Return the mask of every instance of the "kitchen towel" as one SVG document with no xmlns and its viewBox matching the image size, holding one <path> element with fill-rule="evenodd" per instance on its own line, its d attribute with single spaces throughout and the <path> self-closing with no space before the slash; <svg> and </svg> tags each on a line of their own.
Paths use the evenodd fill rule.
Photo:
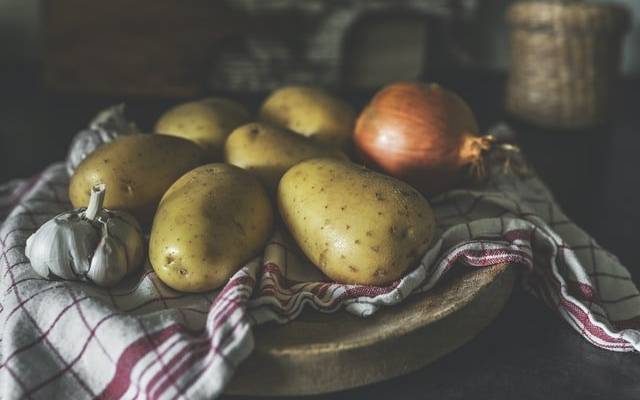
<svg viewBox="0 0 640 400">
<path fill-rule="evenodd" d="M 490 165 L 490 179 L 474 190 L 453 190 L 430 200 L 437 218 L 436 239 L 415 269 L 390 286 L 376 287 L 336 284 L 327 280 L 298 253 L 283 230 L 277 230 L 261 256 L 241 268 L 221 290 L 200 294 L 183 294 L 164 286 L 147 263 L 145 270 L 112 289 L 103 289 L 84 283 L 43 279 L 33 271 L 24 253 L 26 239 L 44 222 L 71 207 L 67 196 L 69 178 L 63 163 L 55 164 L 30 180 L 16 180 L 0 186 L 0 398 L 5 400 L 22 398 L 125 399 L 209 399 L 221 394 L 238 365 L 253 352 L 253 327 L 265 323 L 286 323 L 310 307 L 326 313 L 342 309 L 365 318 L 381 307 L 396 305 L 413 294 L 430 290 L 450 269 L 465 266 L 477 268 L 506 263 L 523 270 L 523 285 L 562 317 L 583 339 L 610 351 L 640 351 L 640 295 L 627 270 L 611 255 L 564 215 L 543 183 L 533 173 L 525 177 L 502 171 L 502 163 L 495 159 Z"/>
</svg>

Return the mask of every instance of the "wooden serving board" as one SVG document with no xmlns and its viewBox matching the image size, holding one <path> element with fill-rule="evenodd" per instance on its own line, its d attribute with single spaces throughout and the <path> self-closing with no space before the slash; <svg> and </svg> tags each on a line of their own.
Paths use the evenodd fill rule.
<svg viewBox="0 0 640 400">
<path fill-rule="evenodd" d="M 416 295 L 400 305 L 382 308 L 370 318 L 362 319 L 342 311 L 334 314 L 322 314 L 311 309 L 307 310 L 297 319 L 285 325 L 267 324 L 255 328 L 255 349 L 251 356 L 240 366 L 227 389 L 228 394 L 263 396 L 283 395 L 288 396 L 319 394 L 351 388 L 388 379 L 408 373 L 426 365 L 459 347 L 473 338 L 494 319 L 506 303 L 513 287 L 514 273 L 507 264 L 493 267 L 464 271 L 446 279 L 430 292 Z"/>
</svg>

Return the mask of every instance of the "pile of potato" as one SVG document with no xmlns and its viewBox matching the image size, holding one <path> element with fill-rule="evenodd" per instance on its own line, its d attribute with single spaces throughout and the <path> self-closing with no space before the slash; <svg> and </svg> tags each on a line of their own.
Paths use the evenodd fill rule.
<svg viewBox="0 0 640 400">
<path fill-rule="evenodd" d="M 87 206 L 92 186 L 102 183 L 108 187 L 104 207 L 130 212 L 144 224 L 151 224 L 149 259 L 158 276 L 168 285 L 180 291 L 201 292 L 221 287 L 243 265 L 261 252 L 272 233 L 274 226 L 281 219 L 303 252 L 330 279 L 345 283 L 383 285 L 398 279 L 415 264 L 430 244 L 434 228 L 433 212 L 425 198 L 408 184 L 352 163 L 348 158 L 356 113 L 348 104 L 320 89 L 309 87 L 288 87 L 273 92 L 262 105 L 256 121 L 241 104 L 228 99 L 211 98 L 179 105 L 167 111 L 157 121 L 154 134 L 139 134 L 122 137 L 99 148 L 81 163 L 72 177 L 69 190 L 70 199 L 75 207 Z"/>
</svg>

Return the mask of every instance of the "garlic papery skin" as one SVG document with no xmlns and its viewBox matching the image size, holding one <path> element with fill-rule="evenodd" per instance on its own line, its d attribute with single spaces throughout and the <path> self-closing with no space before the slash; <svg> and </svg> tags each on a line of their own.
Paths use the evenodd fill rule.
<svg viewBox="0 0 640 400">
<path fill-rule="evenodd" d="M 100 240 L 100 234 L 90 222 L 83 219 L 77 214 L 66 212 L 59 215 L 48 221 L 27 239 L 25 253 L 29 259 L 34 270 L 44 278 L 58 277 L 68 280 L 80 280 L 90 268 L 90 256 Z"/>
<path fill-rule="evenodd" d="M 119 104 L 101 111 L 91 122 L 88 129 L 81 130 L 72 140 L 67 157 L 67 171 L 71 176 L 79 164 L 89 155 L 99 147 L 114 140 L 120 136 L 138 133 L 139 131 L 135 124 L 127 120 L 124 115 L 124 104 Z"/>
<path fill-rule="evenodd" d="M 89 281 L 101 286 L 113 286 L 130 273 L 138 269 L 142 264 L 144 252 L 143 236 L 139 225 L 133 217 L 126 213 L 104 209 L 102 207 L 106 190 L 105 185 L 96 185 L 92 190 L 88 208 L 77 209 L 60 214 L 45 223 L 32 235 L 27 240 L 25 252 L 34 270 L 40 275 L 46 278 L 57 277 L 68 280 Z"/>
</svg>

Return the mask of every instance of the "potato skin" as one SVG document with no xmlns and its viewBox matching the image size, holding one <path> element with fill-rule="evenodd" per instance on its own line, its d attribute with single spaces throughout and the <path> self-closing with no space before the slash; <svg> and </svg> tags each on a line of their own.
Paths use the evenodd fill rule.
<svg viewBox="0 0 640 400">
<path fill-rule="evenodd" d="M 282 128 L 265 123 L 255 122 L 240 126 L 234 130 L 225 143 L 225 162 L 247 170 L 254 174 L 268 190 L 271 193 L 275 195 L 280 178 L 290 168 L 303 160 L 321 157 L 329 157 L 347 160 L 346 156 L 337 149 L 314 142 L 307 138 Z"/>
<path fill-rule="evenodd" d="M 190 171 L 173 184 L 163 197 L 153 222 L 149 245 L 149 256 L 151 264 L 160 279 L 174 289 L 187 292 L 202 292 L 221 287 L 242 266 L 260 253 L 271 234 L 273 225 L 273 210 L 265 190 L 251 174 L 235 166 L 216 163 L 205 165 Z"/>
<path fill-rule="evenodd" d="M 224 143 L 228 135 L 238 126 L 248 121 L 249 113 L 242 105 L 230 99 L 212 97 L 197 101 L 189 102 L 178 105 L 165 112 L 158 120 L 155 125 L 154 131 L 161 134 L 177 136 L 193 141 L 204 149 L 213 161 L 221 160 Z"/>
<path fill-rule="evenodd" d="M 310 260 L 331 279 L 343 283 L 370 285 L 384 285 L 399 279 L 408 269 L 414 265 L 427 249 L 432 240 L 435 222 L 432 210 L 426 199 L 411 186 L 394 178 L 377 173 L 348 162 L 331 159 L 311 159 L 298 164 L 289 170 L 281 179 L 278 191 L 278 205 L 283 219 L 297 243 Z"/>
<path fill-rule="evenodd" d="M 164 192 L 181 176 L 188 171 L 205 162 L 206 156 L 203 150 L 193 143 L 184 139 L 163 135 L 137 134 L 119 138 L 112 142 L 100 147 L 80 164 L 71 179 L 69 189 L 69 197 L 74 207 L 86 207 L 89 201 L 91 187 L 102 182 L 107 188 L 103 207 L 129 212 L 143 224 L 151 221 L 157 206 Z"/>
<path fill-rule="evenodd" d="M 261 120 L 283 127 L 326 144 L 348 151 L 351 146 L 353 132 L 355 124 L 356 114 L 354 110 L 349 104 L 319 88 L 307 86 L 288 86 L 275 91 L 266 99 L 261 108 L 259 116 Z"/>
</svg>

